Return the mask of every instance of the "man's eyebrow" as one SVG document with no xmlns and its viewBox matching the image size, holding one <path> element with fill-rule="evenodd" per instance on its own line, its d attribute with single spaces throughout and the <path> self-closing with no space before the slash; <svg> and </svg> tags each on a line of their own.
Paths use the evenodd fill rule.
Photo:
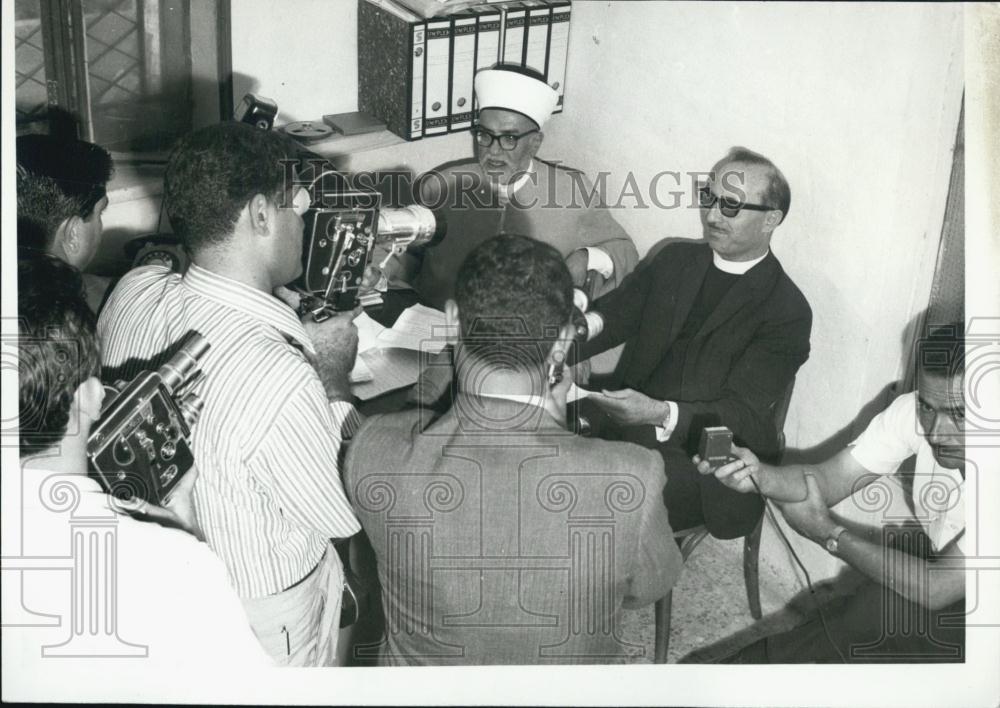
<svg viewBox="0 0 1000 708">
<path fill-rule="evenodd" d="M 942 408 L 938 408 L 918 394 L 917 399 L 920 404 L 925 407 L 936 411 L 953 413 L 958 412 L 964 412 L 965 407 L 964 403 L 957 405 L 949 405 Z"/>
</svg>

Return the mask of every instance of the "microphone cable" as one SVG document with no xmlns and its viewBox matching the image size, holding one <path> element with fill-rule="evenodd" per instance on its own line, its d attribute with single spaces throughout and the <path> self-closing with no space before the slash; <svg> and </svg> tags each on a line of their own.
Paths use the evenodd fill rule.
<svg viewBox="0 0 1000 708">
<path fill-rule="evenodd" d="M 828 641 L 836 652 L 842 663 L 848 663 L 846 658 L 833 639 L 820 603 L 816 596 L 815 589 L 812 583 L 811 578 L 806 568 L 793 548 L 778 522 L 768 499 L 762 492 L 756 480 L 752 474 L 747 475 L 764 503 L 765 510 L 785 546 L 804 575 L 811 598 L 819 616 L 824 633 Z"/>
</svg>

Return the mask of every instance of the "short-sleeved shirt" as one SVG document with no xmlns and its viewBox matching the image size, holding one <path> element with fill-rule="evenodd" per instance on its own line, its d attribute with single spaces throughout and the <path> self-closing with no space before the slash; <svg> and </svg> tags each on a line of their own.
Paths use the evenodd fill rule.
<svg viewBox="0 0 1000 708">
<path fill-rule="evenodd" d="M 196 510 L 208 544 L 222 558 L 241 598 L 264 597 L 287 589 L 307 575 L 323 557 L 330 537 L 350 537 L 361 528 L 343 492 L 338 465 L 342 426 L 358 413 L 346 402 L 329 403 L 317 373 L 303 352 L 314 352 L 313 345 L 293 310 L 270 294 L 193 265 L 183 277 L 157 265 L 136 269 L 123 276 L 104 308 L 98 326 L 105 377 L 129 380 L 144 369 L 155 369 L 169 357 L 170 350 L 191 330 L 200 333 L 211 346 L 199 363 L 203 376 L 196 389 L 205 406 L 193 431 L 194 458 L 200 474 L 195 490 Z"/>
<path fill-rule="evenodd" d="M 850 451 L 856 461 L 872 473 L 886 475 L 894 473 L 904 461 L 916 455 L 913 489 L 913 509 L 917 519 L 930 539 L 935 551 L 939 551 L 957 538 L 957 548 L 964 553 L 965 507 L 964 480 L 959 471 L 943 467 L 935 459 L 930 445 L 926 440 L 916 412 L 916 392 L 911 392 L 900 396 L 884 411 L 877 416 L 853 444 Z"/>
</svg>

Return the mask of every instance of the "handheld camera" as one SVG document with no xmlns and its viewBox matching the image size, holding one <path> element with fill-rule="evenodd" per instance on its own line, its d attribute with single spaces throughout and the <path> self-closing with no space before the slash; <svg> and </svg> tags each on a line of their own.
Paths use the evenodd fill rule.
<svg viewBox="0 0 1000 708">
<path fill-rule="evenodd" d="M 191 430 L 204 404 L 195 394 L 183 390 L 201 373 L 197 362 L 209 348 L 208 342 L 197 333 L 192 333 L 174 356 L 156 371 L 144 371 L 127 383 L 119 382 L 108 388 L 101 418 L 88 439 L 87 454 L 100 481 L 109 494 L 122 499 L 138 497 L 160 506 L 168 500 L 172 490 L 194 463 L 191 441 Z"/>
</svg>

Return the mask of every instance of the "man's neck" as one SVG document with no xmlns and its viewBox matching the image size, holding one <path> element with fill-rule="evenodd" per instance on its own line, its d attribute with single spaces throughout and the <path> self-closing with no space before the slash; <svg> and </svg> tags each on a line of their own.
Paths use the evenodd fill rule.
<svg viewBox="0 0 1000 708">
<path fill-rule="evenodd" d="M 463 372 L 459 372 L 460 380 L 464 381 L 468 380 L 475 381 L 474 386 L 463 386 L 462 390 L 472 395 L 495 397 L 516 396 L 521 397 L 542 396 L 545 391 L 543 378 L 514 372 L 494 371 L 484 378 L 479 370 L 470 376 L 462 377 Z"/>
<path fill-rule="evenodd" d="M 21 468 L 27 470 L 31 469 L 62 474 L 87 476 L 86 436 L 80 434 L 66 437 L 55 446 L 35 455 L 21 459 Z"/>
<path fill-rule="evenodd" d="M 200 250 L 192 256 L 192 261 L 198 266 L 215 274 L 243 284 L 266 293 L 271 293 L 275 287 L 271 284 L 269 274 L 264 271 L 250 255 L 237 248 L 209 248 Z"/>
<path fill-rule="evenodd" d="M 769 252 L 769 247 L 761 254 L 745 260 L 737 261 L 728 260 L 721 257 L 717 252 L 713 251 L 713 265 L 718 269 L 724 272 L 732 274 L 741 275 L 747 272 L 756 265 L 765 259 Z"/>
</svg>

